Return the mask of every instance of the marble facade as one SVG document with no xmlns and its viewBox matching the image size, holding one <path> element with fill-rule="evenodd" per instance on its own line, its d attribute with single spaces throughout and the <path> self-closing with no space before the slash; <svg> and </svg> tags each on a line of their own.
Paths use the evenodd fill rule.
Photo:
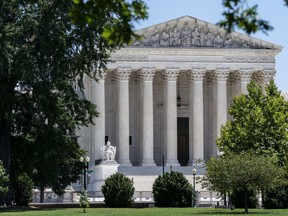
<svg viewBox="0 0 288 216">
<path fill-rule="evenodd" d="M 142 36 L 141 40 L 135 40 L 128 46 L 119 50 L 111 55 L 111 61 L 107 66 L 107 70 L 100 75 L 98 82 L 86 78 L 85 96 L 95 103 L 100 114 L 95 120 L 95 126 L 84 128 L 79 132 L 81 145 L 88 153 L 92 162 L 101 158 L 101 147 L 109 140 L 117 149 L 116 160 L 119 165 L 119 169 L 136 179 L 137 185 L 137 176 L 143 176 L 141 171 L 137 174 L 142 168 L 149 177 L 158 175 L 156 171 L 162 164 L 163 157 L 166 167 L 185 167 L 194 165 L 196 161 L 209 159 L 213 155 L 219 154 L 215 142 L 220 133 L 220 127 L 230 118 L 227 114 L 232 96 L 243 93 L 247 93 L 246 85 L 253 79 L 264 87 L 275 74 L 275 57 L 283 47 L 239 33 L 227 34 L 224 30 L 216 26 L 189 16 L 185 16 L 140 30 L 135 33 Z M 177 94 L 181 97 L 181 106 L 177 106 Z M 143 189 L 140 182 L 138 190 L 148 190 L 149 187 Z"/>
</svg>

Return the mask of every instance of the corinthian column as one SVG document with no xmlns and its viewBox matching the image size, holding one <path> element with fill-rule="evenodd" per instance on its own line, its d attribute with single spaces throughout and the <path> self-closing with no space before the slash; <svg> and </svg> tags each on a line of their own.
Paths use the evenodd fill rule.
<svg viewBox="0 0 288 216">
<path fill-rule="evenodd" d="M 94 124 L 92 127 L 92 148 L 93 154 L 91 160 L 92 161 L 94 161 L 98 159 L 101 159 L 101 148 L 105 143 L 105 81 L 106 73 L 102 72 L 98 74 L 97 79 L 97 83 L 94 79 L 92 82 L 92 86 L 91 99 L 93 103 L 97 106 L 97 111 L 99 112 L 99 116 L 95 118 L 94 119 L 95 126 Z"/>
<path fill-rule="evenodd" d="M 250 82 L 253 72 L 253 70 L 251 69 L 242 69 L 238 71 L 238 76 L 240 83 L 240 93 L 243 94 L 248 94 L 247 88 L 247 84 Z"/>
<path fill-rule="evenodd" d="M 219 151 L 217 150 L 216 141 L 217 138 L 220 137 L 220 130 L 222 125 L 226 123 L 227 119 L 227 81 L 229 74 L 229 70 L 227 69 L 216 69 L 214 73 L 214 78 L 216 83 L 216 87 L 215 92 L 216 95 L 214 103 L 216 103 L 215 109 L 214 122 L 215 122 L 214 127 L 213 139 L 215 143 L 213 147 L 213 154 L 219 154 Z"/>
<path fill-rule="evenodd" d="M 144 166 L 157 166 L 154 162 L 153 149 L 153 140 L 154 142 L 153 134 L 154 130 L 153 129 L 153 80 L 155 72 L 155 69 L 148 68 L 144 68 L 138 73 L 140 80 L 140 87 L 142 104 L 141 113 L 141 122 L 140 137 L 142 159 L 141 165 Z"/>
<path fill-rule="evenodd" d="M 117 99 L 116 122 L 116 142 L 118 158 L 118 162 L 122 165 L 131 166 L 130 160 L 129 157 L 129 77 L 131 73 L 131 69 L 129 68 L 118 68 L 116 72 L 115 70 L 115 74 L 117 85 Z"/>
<path fill-rule="evenodd" d="M 163 115 L 164 121 L 164 140 L 166 152 L 166 165 L 176 166 L 180 166 L 179 165 L 177 157 L 177 103 L 176 99 L 177 97 L 176 92 L 177 88 L 176 84 L 179 71 L 179 69 L 167 69 L 161 74 L 163 75 L 164 83 L 164 117 Z"/>
<path fill-rule="evenodd" d="M 205 73 L 205 69 L 193 69 L 187 73 L 189 78 L 189 163 L 187 164 L 191 165 L 195 164 L 195 161 L 199 159 L 202 160 L 204 159 L 204 125 L 203 120 L 204 122 L 203 115 L 203 81 Z"/>
</svg>

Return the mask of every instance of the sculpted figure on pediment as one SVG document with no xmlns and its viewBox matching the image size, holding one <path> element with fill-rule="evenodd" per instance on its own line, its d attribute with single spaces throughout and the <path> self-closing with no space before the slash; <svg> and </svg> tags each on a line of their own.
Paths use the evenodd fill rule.
<svg viewBox="0 0 288 216">
<path fill-rule="evenodd" d="M 201 46 L 201 35 L 198 29 L 198 27 L 195 27 L 194 31 L 192 31 L 192 46 Z"/>
<path fill-rule="evenodd" d="M 219 33 L 214 40 L 214 46 L 217 47 L 222 47 L 223 45 L 223 40 L 220 36 Z"/>
<path fill-rule="evenodd" d="M 177 28 L 177 26 L 173 27 L 175 28 L 170 32 L 170 45 L 173 46 L 180 46 L 181 41 L 180 40 L 180 33 Z"/>
<path fill-rule="evenodd" d="M 162 30 L 160 42 L 160 46 L 169 46 L 169 35 L 166 31 L 165 29 L 163 32 Z"/>
<path fill-rule="evenodd" d="M 157 29 L 156 31 L 155 29 L 155 32 L 152 36 L 150 40 L 150 44 L 154 47 L 160 46 L 159 45 L 160 36 Z"/>
<path fill-rule="evenodd" d="M 204 40 L 204 46 L 211 47 L 213 46 L 214 37 L 209 30 L 208 33 L 205 35 Z"/>
<path fill-rule="evenodd" d="M 191 45 L 191 30 L 189 28 L 187 23 L 185 23 L 182 33 L 182 46 L 186 47 L 190 47 Z"/>
</svg>

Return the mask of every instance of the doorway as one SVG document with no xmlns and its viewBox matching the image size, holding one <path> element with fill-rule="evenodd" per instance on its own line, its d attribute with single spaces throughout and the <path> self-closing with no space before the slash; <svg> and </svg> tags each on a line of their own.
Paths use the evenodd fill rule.
<svg viewBox="0 0 288 216">
<path fill-rule="evenodd" d="M 189 158 L 189 118 L 187 117 L 178 117 L 177 120 L 177 159 L 181 166 L 185 166 L 188 164 Z"/>
</svg>

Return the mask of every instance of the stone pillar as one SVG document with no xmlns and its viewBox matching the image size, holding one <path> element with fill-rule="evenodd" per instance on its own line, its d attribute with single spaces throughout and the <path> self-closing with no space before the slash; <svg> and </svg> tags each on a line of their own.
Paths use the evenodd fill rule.
<svg viewBox="0 0 288 216">
<path fill-rule="evenodd" d="M 247 85 L 251 80 L 252 74 L 253 74 L 253 70 L 251 69 L 242 69 L 238 71 L 238 76 L 240 83 L 240 94 L 248 94 Z"/>
<path fill-rule="evenodd" d="M 153 150 L 154 150 L 153 144 L 154 140 L 153 135 L 154 132 L 153 125 L 153 80 L 155 72 L 155 69 L 149 68 L 145 68 L 138 72 L 138 74 L 140 79 L 140 83 L 141 99 L 140 97 L 141 103 L 141 111 L 140 116 L 141 114 L 140 138 L 141 138 L 140 142 L 142 146 L 141 147 L 142 162 L 141 163 L 142 166 L 155 166 Z"/>
<path fill-rule="evenodd" d="M 117 152 L 116 157 L 118 153 L 118 163 L 121 165 L 127 166 L 131 166 L 131 163 L 129 157 L 129 77 L 131 73 L 131 69 L 129 68 L 118 68 L 115 72 L 115 76 L 117 84 L 116 90 L 117 88 L 116 121 L 116 140 Z"/>
<path fill-rule="evenodd" d="M 161 74 L 163 75 L 164 83 L 164 98 L 163 102 L 164 114 L 163 113 L 164 123 L 163 127 L 164 129 L 164 139 L 166 154 L 166 166 L 181 166 L 178 162 L 177 155 L 177 100 L 176 102 L 177 96 L 177 79 L 179 71 L 179 69 L 167 69 Z"/>
<path fill-rule="evenodd" d="M 189 80 L 189 160 L 188 164 L 191 165 L 195 164 L 196 160 L 204 160 L 204 129 L 203 106 L 203 81 L 205 73 L 205 69 L 193 69 L 187 73 Z"/>
<path fill-rule="evenodd" d="M 220 153 L 217 148 L 216 141 L 217 138 L 220 137 L 220 130 L 222 125 L 226 123 L 227 119 L 227 81 L 229 74 L 229 70 L 227 69 L 216 69 L 214 73 L 214 77 L 216 84 L 215 88 L 216 86 L 215 93 L 216 95 L 214 103 L 216 103 L 214 109 L 215 107 L 214 122 L 215 122 L 214 127 L 213 140 L 215 144 L 214 143 L 213 150 L 213 154 L 220 154 Z"/>
<path fill-rule="evenodd" d="M 106 74 L 104 71 L 97 76 L 97 83 L 94 79 L 92 82 L 92 88 L 91 99 L 93 103 L 97 106 L 97 111 L 99 112 L 99 116 L 95 118 L 94 119 L 95 126 L 94 124 L 92 127 L 92 143 L 94 151 L 94 152 L 91 159 L 93 165 L 95 160 L 101 159 L 101 148 L 105 143 L 105 80 Z"/>
</svg>

